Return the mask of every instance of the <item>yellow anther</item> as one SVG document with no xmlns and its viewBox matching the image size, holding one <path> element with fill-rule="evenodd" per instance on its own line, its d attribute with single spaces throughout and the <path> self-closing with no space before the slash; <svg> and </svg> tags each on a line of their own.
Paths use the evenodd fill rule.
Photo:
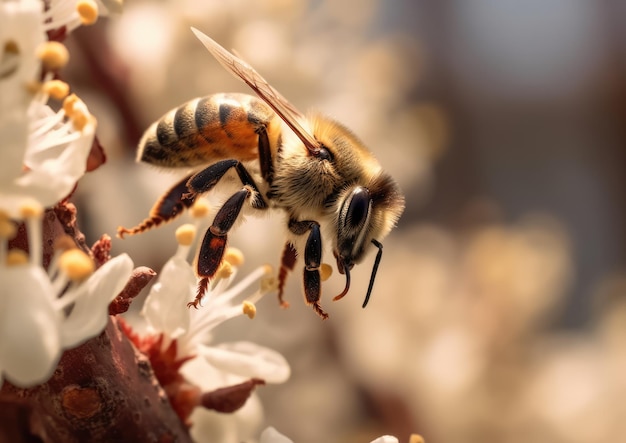
<svg viewBox="0 0 626 443">
<path fill-rule="evenodd" d="M 96 2 L 92 0 L 81 0 L 76 4 L 76 9 L 80 17 L 81 23 L 84 25 L 92 25 L 97 21 L 98 17 L 98 6 Z"/>
<path fill-rule="evenodd" d="M 50 80 L 42 85 L 42 90 L 51 97 L 57 100 L 63 100 L 68 96 L 70 87 L 67 83 L 60 80 Z"/>
<path fill-rule="evenodd" d="M 61 252 L 76 248 L 76 244 L 74 240 L 68 235 L 62 235 L 55 240 L 53 248 L 55 252 L 56 251 Z"/>
<path fill-rule="evenodd" d="M 37 51 L 37 56 L 48 70 L 57 70 L 65 66 L 69 59 L 69 53 L 66 47 L 61 43 L 53 41 L 42 43 Z"/>
<path fill-rule="evenodd" d="M 38 218 L 42 216 L 44 210 L 41 204 L 35 200 L 28 199 L 20 206 L 19 211 L 21 218 L 25 219 L 34 218 Z"/>
<path fill-rule="evenodd" d="M 185 246 L 189 246 L 193 243 L 196 233 L 196 229 L 193 225 L 189 224 L 184 224 L 177 229 L 175 233 L 176 239 L 179 245 Z"/>
<path fill-rule="evenodd" d="M 255 318 L 257 309 L 255 304 L 249 301 L 244 301 L 242 304 L 243 313 L 249 317 L 250 319 L 254 319 Z"/>
<path fill-rule="evenodd" d="M 63 106 L 63 110 L 67 116 L 71 118 L 74 113 L 74 108 L 77 103 L 81 101 L 80 100 L 76 94 L 72 94 L 68 96 L 64 99 Z"/>
<path fill-rule="evenodd" d="M 6 263 L 8 266 L 12 266 L 23 265 L 27 264 L 29 260 L 26 252 L 20 249 L 12 249 L 7 253 Z"/>
<path fill-rule="evenodd" d="M 215 278 L 218 279 L 224 279 L 228 278 L 232 275 L 234 271 L 230 263 L 226 261 L 223 261 L 219 267 L 216 273 Z"/>
<path fill-rule="evenodd" d="M 205 217 L 209 214 L 210 210 L 210 206 L 208 205 L 207 201 L 203 199 L 199 199 L 194 203 L 190 209 L 190 213 L 192 217 L 197 219 Z"/>
<path fill-rule="evenodd" d="M 425 443 L 425 442 L 424 438 L 420 435 L 416 434 L 411 434 L 411 436 L 409 438 L 409 443 Z"/>
<path fill-rule="evenodd" d="M 72 280 L 77 281 L 81 281 L 90 276 L 94 271 L 95 266 L 93 260 L 85 253 L 78 249 L 74 248 L 63 252 L 59 259 L 59 268 Z"/>
<path fill-rule="evenodd" d="M 76 130 L 81 131 L 93 118 L 89 112 L 85 104 L 80 99 L 74 103 L 71 116 L 70 117 L 72 121 L 73 125 Z"/>
<path fill-rule="evenodd" d="M 224 254 L 224 261 L 229 263 L 232 267 L 240 267 L 244 262 L 244 256 L 241 250 L 234 248 L 228 247 Z"/>
<path fill-rule="evenodd" d="M 320 271 L 320 275 L 321 281 L 325 281 L 329 279 L 332 274 L 333 271 L 332 266 L 326 263 L 322 263 L 319 270 Z"/>
<path fill-rule="evenodd" d="M 0 239 L 9 239 L 14 237 L 17 231 L 15 224 L 7 218 L 0 218 Z"/>
</svg>

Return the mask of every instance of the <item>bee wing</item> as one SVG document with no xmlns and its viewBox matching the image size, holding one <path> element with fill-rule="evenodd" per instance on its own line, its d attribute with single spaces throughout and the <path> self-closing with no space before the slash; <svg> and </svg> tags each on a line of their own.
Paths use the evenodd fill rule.
<svg viewBox="0 0 626 443">
<path fill-rule="evenodd" d="M 247 63 L 228 51 L 212 39 L 200 31 L 192 27 L 191 29 L 197 37 L 221 65 L 253 89 L 258 96 L 262 99 L 271 107 L 302 141 L 309 152 L 314 153 L 319 151 L 319 144 L 312 135 L 305 130 L 301 125 L 299 121 L 304 119 L 303 115 L 292 105 L 276 90 L 253 68 Z"/>
</svg>

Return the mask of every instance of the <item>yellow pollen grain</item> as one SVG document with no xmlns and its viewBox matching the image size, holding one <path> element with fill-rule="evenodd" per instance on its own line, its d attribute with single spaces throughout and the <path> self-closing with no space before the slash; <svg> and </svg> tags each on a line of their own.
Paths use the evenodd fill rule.
<svg viewBox="0 0 626 443">
<path fill-rule="evenodd" d="M 333 271 L 332 266 L 326 263 L 322 263 L 320 267 L 320 275 L 321 281 L 325 281 L 329 279 L 332 274 Z"/>
<path fill-rule="evenodd" d="M 189 246 L 193 243 L 196 233 L 196 229 L 193 225 L 189 224 L 184 224 L 177 229 L 175 233 L 176 239 L 179 245 L 185 246 Z"/>
<path fill-rule="evenodd" d="M 42 87 L 43 91 L 51 97 L 57 100 L 63 100 L 68 96 L 70 87 L 67 83 L 60 80 L 51 80 L 45 83 L 44 83 Z"/>
<path fill-rule="evenodd" d="M 98 17 L 98 6 L 95 1 L 91 0 L 81 0 L 76 4 L 76 9 L 80 17 L 81 23 L 84 25 L 92 25 L 97 21 Z"/>
<path fill-rule="evenodd" d="M 257 310 L 255 304 L 249 301 L 244 301 L 242 304 L 243 313 L 249 317 L 250 319 L 254 319 L 256 315 Z"/>
<path fill-rule="evenodd" d="M 190 209 L 190 213 L 192 217 L 197 219 L 205 217 L 210 213 L 210 208 L 207 202 L 203 199 L 199 199 L 194 203 Z"/>
<path fill-rule="evenodd" d="M 409 443 L 425 443 L 425 442 L 424 438 L 420 435 L 416 434 L 411 434 L 411 436 L 409 438 Z"/>
<path fill-rule="evenodd" d="M 224 254 L 224 261 L 229 263 L 232 267 L 240 267 L 244 262 L 244 256 L 241 250 L 234 248 L 228 247 Z"/>
<path fill-rule="evenodd" d="M 216 273 L 216 278 L 219 279 L 224 279 L 228 278 L 232 275 L 234 271 L 230 263 L 223 261 L 221 265 L 219 267 Z"/>
<path fill-rule="evenodd" d="M 48 70 L 57 70 L 65 66 L 69 59 L 69 53 L 67 49 L 63 44 L 53 41 L 42 43 L 37 51 L 37 56 Z"/>
<path fill-rule="evenodd" d="M 20 216 L 24 219 L 37 218 L 42 216 L 43 212 L 43 208 L 40 203 L 34 200 L 28 200 L 20 206 L 19 211 Z"/>
<path fill-rule="evenodd" d="M 8 219 L 0 218 L 0 238 L 5 239 L 9 239 L 14 237 L 17 231 L 15 224 Z"/>
<path fill-rule="evenodd" d="M 76 248 L 63 252 L 59 260 L 59 267 L 71 280 L 80 281 L 90 276 L 94 271 L 95 266 L 93 260 L 85 253 Z"/>
<path fill-rule="evenodd" d="M 26 252 L 20 249 L 12 249 L 7 253 L 6 264 L 10 266 L 24 265 L 28 263 L 28 256 Z"/>
</svg>

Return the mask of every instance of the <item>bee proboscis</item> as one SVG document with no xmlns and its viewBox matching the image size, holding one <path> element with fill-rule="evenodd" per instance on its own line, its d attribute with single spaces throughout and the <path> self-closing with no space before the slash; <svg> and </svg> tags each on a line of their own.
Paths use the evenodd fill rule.
<svg viewBox="0 0 626 443">
<path fill-rule="evenodd" d="M 118 228 L 118 236 L 140 233 L 173 219 L 193 204 L 198 195 L 210 191 L 229 171 L 234 170 L 242 184 L 241 189 L 231 196 L 218 211 L 200 246 L 196 270 L 199 280 L 197 296 L 189 305 L 197 307 L 222 261 L 228 234 L 245 204 L 262 211 L 272 208 L 284 211 L 288 217 L 288 237 L 282 254 L 279 275 L 278 295 L 281 305 L 286 306 L 283 295 L 287 274 L 295 268 L 298 239 L 305 236 L 303 280 L 305 301 L 324 319 L 329 316 L 319 304 L 321 294 L 322 232 L 329 233 L 338 271 L 346 276 L 345 288 L 334 300 L 342 298 L 350 289 L 350 270 L 362 260 L 370 244 L 378 248 L 363 307 L 367 305 L 382 255 L 382 240 L 394 227 L 404 208 L 404 198 L 392 177 L 384 172 L 375 157 L 350 130 L 336 121 L 318 113 L 304 116 L 248 64 L 193 27 L 193 32 L 223 67 L 245 83 L 256 93 L 257 97 L 244 94 L 218 94 L 192 100 L 169 112 L 147 129 L 138 146 L 137 160 L 159 166 L 202 169 L 187 176 L 165 193 L 152 209 L 149 217 L 132 229 Z"/>
</svg>

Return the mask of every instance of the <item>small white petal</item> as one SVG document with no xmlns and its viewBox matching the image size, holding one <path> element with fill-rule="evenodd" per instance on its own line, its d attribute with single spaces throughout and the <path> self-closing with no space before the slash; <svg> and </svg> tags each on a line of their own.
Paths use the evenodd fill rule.
<svg viewBox="0 0 626 443">
<path fill-rule="evenodd" d="M 264 380 L 268 383 L 283 383 L 290 377 L 290 368 L 287 362 L 283 356 L 274 350 L 249 342 L 243 342 L 226 343 L 213 347 L 203 346 L 199 346 L 200 353 L 210 364 L 223 371 L 249 378 L 260 378 Z"/>
<path fill-rule="evenodd" d="M 108 307 L 111 302 L 125 286 L 132 272 L 133 262 L 127 254 L 122 254 L 105 263 L 84 283 L 76 290 L 82 292 L 72 309 L 70 314 L 63 324 L 61 329 L 63 346 L 67 348 L 75 347 L 82 342 L 99 334 L 105 328 L 108 318 Z"/>
<path fill-rule="evenodd" d="M 3 47 L 8 42 L 14 42 L 18 50 L 16 70 L 9 72 L 2 72 L 0 79 L 0 138 L 3 146 L 0 167 L 0 188 L 11 181 L 21 173 L 25 151 L 28 131 L 27 122 L 27 110 L 33 95 L 27 90 L 26 85 L 37 78 L 39 71 L 39 61 L 36 57 L 36 49 L 46 38 L 41 22 L 42 2 L 37 0 L 27 0 L 16 2 L 0 2 L 0 42 Z"/>
<path fill-rule="evenodd" d="M 261 434 L 259 443 L 293 443 L 293 441 L 282 434 L 272 427 L 267 427 Z"/>
<path fill-rule="evenodd" d="M 376 439 L 369 443 L 399 443 L 398 439 L 396 437 L 388 435 L 384 435 Z"/>
<path fill-rule="evenodd" d="M 15 181 L 17 189 L 29 194 L 44 206 L 50 206 L 68 195 L 86 170 L 86 163 L 92 144 L 96 127 L 92 124 L 88 124 L 83 129 L 82 133 L 67 145 L 57 157 L 47 159 L 38 163 L 32 159 L 24 159 L 31 169 Z"/>
<path fill-rule="evenodd" d="M 152 287 L 143 307 L 142 314 L 153 329 L 163 333 L 171 339 L 176 339 L 189 330 L 190 318 L 190 309 L 185 306 L 196 289 L 197 280 L 189 263 L 183 259 L 175 256 L 164 265 L 157 282 Z"/>
<path fill-rule="evenodd" d="M 60 316 L 53 306 L 51 283 L 43 269 L 36 266 L 25 265 L 6 268 L 0 268 L 0 279 L 2 286 L 0 297 L 0 369 L 4 374 L 5 379 L 20 387 L 28 387 L 44 382 L 52 375 L 61 354 L 61 343 L 59 333 Z"/>
</svg>

